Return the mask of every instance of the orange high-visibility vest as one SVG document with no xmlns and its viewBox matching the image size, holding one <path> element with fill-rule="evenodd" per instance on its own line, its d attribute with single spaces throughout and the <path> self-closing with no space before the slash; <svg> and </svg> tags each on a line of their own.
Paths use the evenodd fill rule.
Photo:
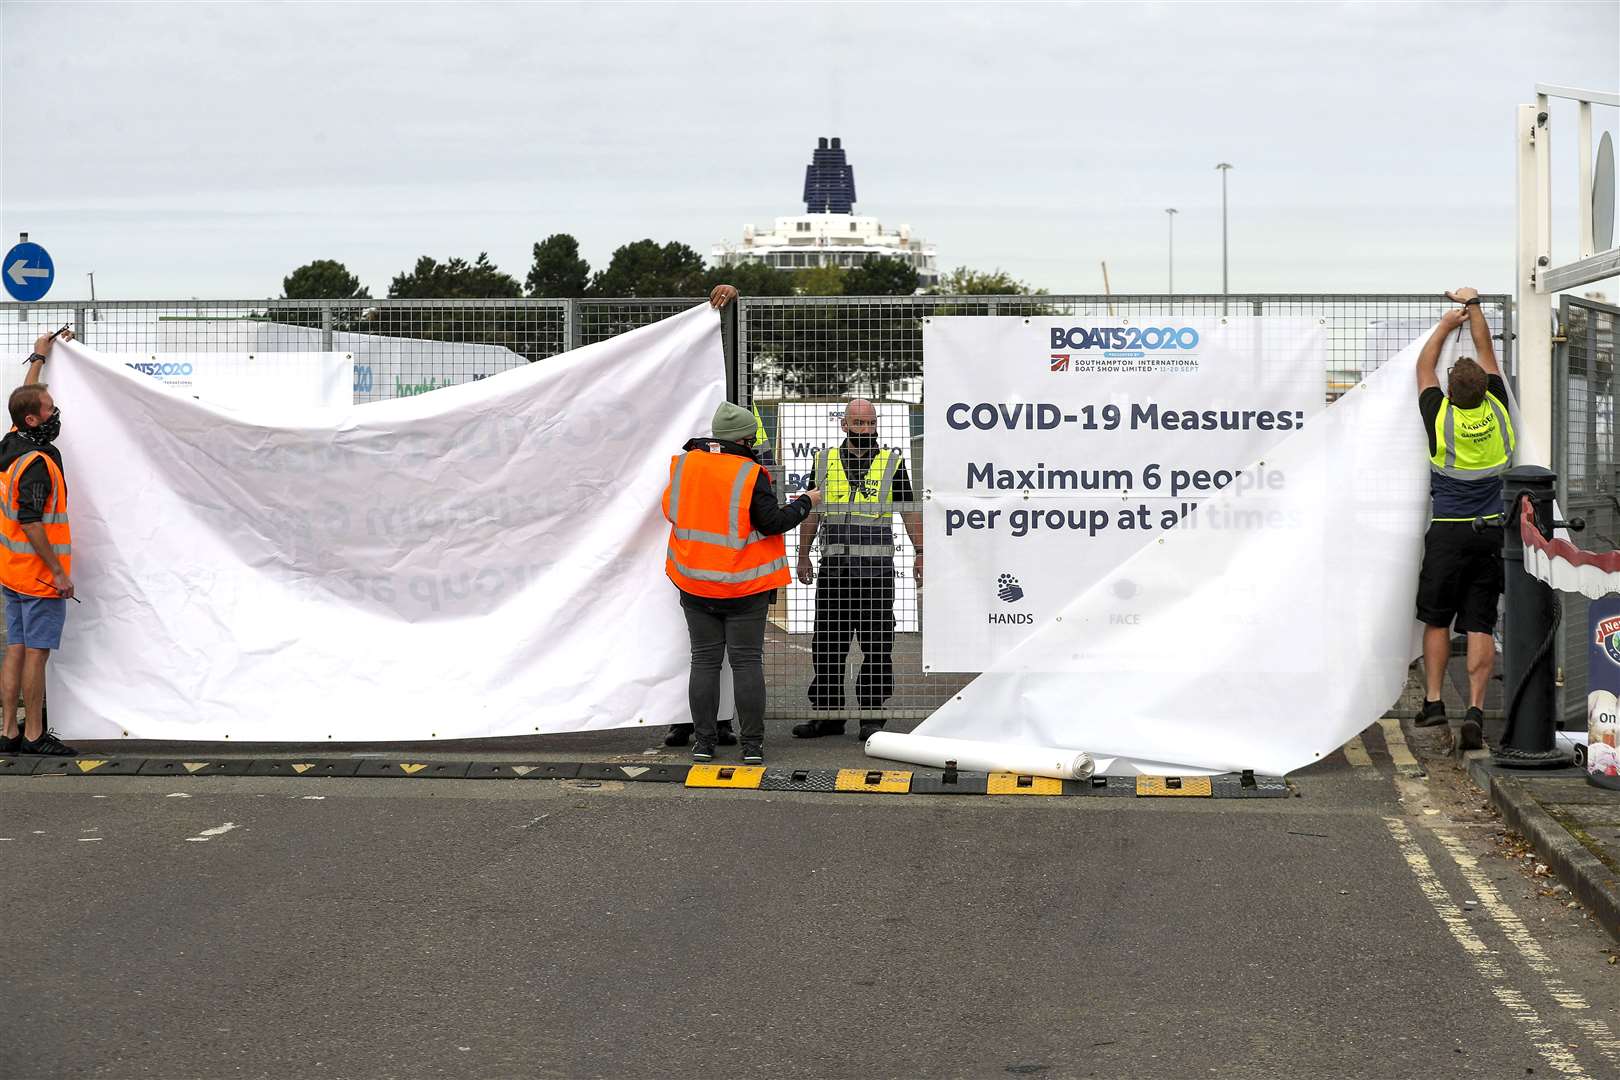
<svg viewBox="0 0 1620 1080">
<path fill-rule="evenodd" d="M 48 454 L 36 450 L 20 455 L 0 477 L 0 583 L 19 594 L 42 597 L 58 596 L 50 569 L 24 533 L 19 519 L 20 501 L 19 482 L 24 472 L 36 458 L 44 461 L 52 482 L 53 492 L 40 522 L 65 574 L 71 576 L 71 536 L 67 511 L 66 484 L 62 471 Z"/>
<path fill-rule="evenodd" d="M 755 461 L 733 454 L 696 449 L 671 458 L 671 478 L 663 498 L 664 515 L 672 524 L 666 557 L 666 573 L 680 590 L 694 595 L 719 598 L 744 597 L 787 585 L 790 580 L 783 536 L 764 537 L 753 530 L 748 506 L 761 468 Z"/>
</svg>

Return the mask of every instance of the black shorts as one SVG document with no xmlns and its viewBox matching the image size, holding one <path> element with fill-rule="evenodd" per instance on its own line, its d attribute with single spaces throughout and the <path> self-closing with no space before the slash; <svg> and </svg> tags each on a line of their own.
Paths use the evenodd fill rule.
<svg viewBox="0 0 1620 1080">
<path fill-rule="evenodd" d="M 1493 633 L 1496 624 L 1498 601 L 1504 587 L 1502 525 L 1493 525 L 1476 532 L 1469 522 L 1431 523 L 1425 537 L 1424 553 L 1417 593 L 1417 618 L 1426 625 L 1450 627 L 1454 622 L 1457 632 Z"/>
</svg>

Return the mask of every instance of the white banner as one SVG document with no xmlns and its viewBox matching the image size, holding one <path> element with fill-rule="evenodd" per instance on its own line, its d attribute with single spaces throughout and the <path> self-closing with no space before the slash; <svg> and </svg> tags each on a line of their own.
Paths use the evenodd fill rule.
<svg viewBox="0 0 1620 1080">
<path fill-rule="evenodd" d="M 278 408 L 302 409 L 347 408 L 353 401 L 354 367 L 352 354 L 331 352 L 214 353 L 101 354 L 107 362 L 118 363 L 152 377 L 181 394 L 222 407 L 255 409 Z"/>
<path fill-rule="evenodd" d="M 1428 507 L 1427 445 L 1416 405 L 1415 363 L 1420 339 L 1300 429 L 1290 430 L 1237 482 L 1206 498 L 1187 522 L 1156 537 L 1077 596 L 1054 605 L 1053 615 L 916 729 L 917 734 L 1089 751 L 1100 774 L 1252 770 L 1283 775 L 1330 754 L 1397 700 L 1419 642 L 1414 600 Z M 1127 593 L 1135 620 L 1115 619 Z M 1276 487 L 1257 482 L 1266 470 L 1286 480 Z"/>
<path fill-rule="evenodd" d="M 1297 431 L 1324 406 L 1327 332 L 1317 319 L 1145 317 L 1121 318 L 948 317 L 929 320 L 924 327 L 928 492 L 924 521 L 929 555 L 923 628 L 925 671 L 981 671 L 1050 622 L 1061 608 L 1143 547 L 1184 521 L 1201 500 L 1230 486 L 1274 492 L 1289 481 L 1273 467 L 1243 472 L 1288 432 Z M 1143 617 L 1137 594 L 1146 583 L 1120 580 L 1108 618 L 1133 626 Z M 1233 522 L 1207 514 L 1192 527 L 1211 531 L 1235 526 Z"/>
<path fill-rule="evenodd" d="M 71 489 L 75 579 L 82 604 L 71 604 L 62 648 L 49 667 L 52 722 L 68 737 L 262 740 L 407 740 L 529 734 L 686 721 L 689 645 L 675 590 L 662 571 L 668 528 L 659 510 L 671 455 L 707 425 L 725 390 L 718 317 L 707 305 L 614 339 L 466 385 L 329 413 L 306 410 L 225 410 L 181 396 L 72 342 L 57 344 L 51 386 L 68 419 L 61 442 Z"/>
<path fill-rule="evenodd" d="M 845 403 L 810 404 L 783 402 L 778 409 L 778 430 L 771 442 L 786 479 L 783 502 L 802 494 L 813 477 L 815 455 L 829 446 L 840 446 L 845 436 L 841 428 Z M 919 624 L 912 546 L 897 514 L 891 524 L 895 539 L 895 615 L 897 632 L 917 632 Z M 908 403 L 876 402 L 879 446 L 901 453 L 916 499 L 922 498 L 916 483 L 911 451 L 911 407 Z M 814 630 L 815 586 L 799 583 L 796 574 L 788 589 L 788 632 L 808 634 Z M 789 565 L 795 567 L 798 547 L 798 529 L 786 534 Z M 819 566 L 819 551 L 813 551 L 811 560 Z"/>
</svg>

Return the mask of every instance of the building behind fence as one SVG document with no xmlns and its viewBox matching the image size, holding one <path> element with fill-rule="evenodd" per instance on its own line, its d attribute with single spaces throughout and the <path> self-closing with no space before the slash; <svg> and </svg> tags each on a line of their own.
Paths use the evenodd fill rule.
<svg viewBox="0 0 1620 1080">
<path fill-rule="evenodd" d="M 757 406 L 774 443 L 782 442 L 783 405 L 836 403 L 863 395 L 907 417 L 914 488 L 926 489 L 926 433 L 923 428 L 922 327 L 925 318 L 944 316 L 1125 317 L 1154 314 L 1188 317 L 1279 316 L 1320 319 L 1328 334 L 1327 393 L 1332 398 L 1431 327 L 1451 302 L 1428 295 L 1267 294 L 1245 295 L 792 297 L 741 299 L 728 335 L 729 384 L 738 400 Z M 617 335 L 688 309 L 701 301 L 691 298 L 584 300 L 348 300 L 44 302 L 0 305 L 0 341 L 20 359 L 38 334 L 71 322 L 82 341 L 103 352 L 160 356 L 165 354 L 339 351 L 354 355 L 357 403 L 413 395 L 485 377 Z M 1613 502 L 1613 309 L 1582 309 L 1582 355 L 1564 361 L 1565 376 L 1555 399 L 1558 429 L 1579 432 L 1559 445 L 1564 468 L 1581 472 L 1566 493 L 1594 506 L 1599 496 Z M 922 671 L 919 617 L 914 596 L 903 600 L 894 655 L 896 691 L 882 711 L 885 717 L 917 718 L 932 711 L 971 676 Z M 809 634 L 789 633 L 786 598 L 779 602 L 767 642 L 767 672 L 775 715 L 808 713 Z M 1494 295 L 1483 299 L 1507 371 L 1513 372 L 1512 300 Z M 1584 627 L 1567 618 L 1565 638 L 1584 640 Z M 811 588 L 794 583 L 797 603 L 806 603 Z M 1577 696 L 1584 717 L 1584 685 Z"/>
</svg>

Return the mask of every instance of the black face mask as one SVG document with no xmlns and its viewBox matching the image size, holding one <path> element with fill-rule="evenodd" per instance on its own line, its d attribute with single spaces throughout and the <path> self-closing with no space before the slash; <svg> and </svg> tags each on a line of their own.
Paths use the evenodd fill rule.
<svg viewBox="0 0 1620 1080">
<path fill-rule="evenodd" d="M 36 445 L 49 445 L 60 435 L 62 423 L 60 408 L 57 408 L 49 419 L 34 427 L 25 426 L 19 429 L 19 433 L 30 442 Z"/>
<path fill-rule="evenodd" d="M 851 449 L 864 452 L 876 449 L 878 442 L 876 433 L 848 433 L 848 443 Z"/>
</svg>

